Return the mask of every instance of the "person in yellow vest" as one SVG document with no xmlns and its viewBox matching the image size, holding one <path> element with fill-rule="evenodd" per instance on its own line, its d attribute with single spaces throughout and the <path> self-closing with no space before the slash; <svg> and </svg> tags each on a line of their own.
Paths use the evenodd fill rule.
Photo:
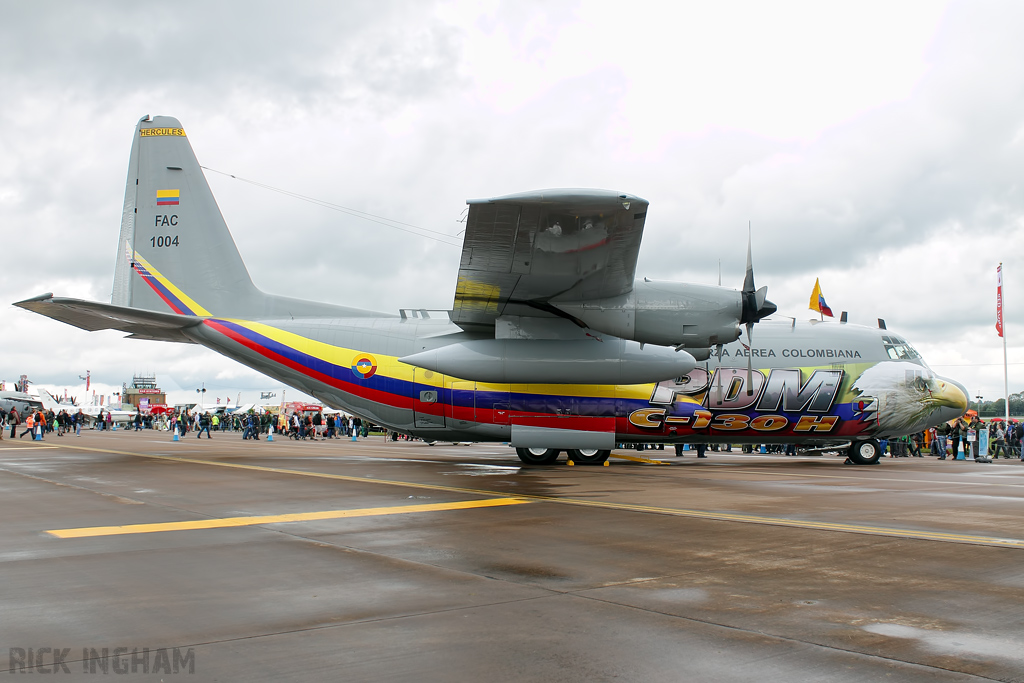
<svg viewBox="0 0 1024 683">
<path fill-rule="evenodd" d="M 212 416 L 212 425 L 213 430 L 219 431 L 219 427 L 220 423 L 219 417 L 215 412 Z"/>
</svg>

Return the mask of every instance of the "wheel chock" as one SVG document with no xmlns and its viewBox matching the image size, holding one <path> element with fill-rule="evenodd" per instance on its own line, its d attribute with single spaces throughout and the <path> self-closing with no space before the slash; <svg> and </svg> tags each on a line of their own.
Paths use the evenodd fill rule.
<svg viewBox="0 0 1024 683">
<path fill-rule="evenodd" d="M 568 461 L 567 459 L 567 465 L 570 466 L 574 466 L 575 464 L 573 460 L 569 459 Z"/>
</svg>

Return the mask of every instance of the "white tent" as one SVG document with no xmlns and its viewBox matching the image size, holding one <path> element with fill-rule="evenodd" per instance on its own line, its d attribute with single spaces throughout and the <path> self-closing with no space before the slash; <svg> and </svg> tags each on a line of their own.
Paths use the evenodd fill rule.
<svg viewBox="0 0 1024 683">
<path fill-rule="evenodd" d="M 264 406 L 253 403 L 245 404 L 237 408 L 230 411 L 231 414 L 235 414 L 242 415 L 248 413 L 250 409 L 259 414 L 263 414 L 265 410 Z"/>
</svg>

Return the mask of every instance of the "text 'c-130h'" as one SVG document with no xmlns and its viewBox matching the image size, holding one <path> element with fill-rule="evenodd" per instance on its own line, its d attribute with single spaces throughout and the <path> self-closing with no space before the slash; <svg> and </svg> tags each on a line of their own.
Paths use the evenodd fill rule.
<svg viewBox="0 0 1024 683">
<path fill-rule="evenodd" d="M 598 190 L 547 190 L 470 201 L 453 309 L 442 315 L 413 310 L 394 315 L 267 294 L 253 285 L 180 122 L 170 117 L 145 117 L 138 123 L 132 145 L 110 304 L 44 295 L 15 304 L 86 330 L 118 329 L 133 337 L 203 345 L 343 410 L 390 429 L 431 440 L 510 442 L 525 463 L 550 464 L 564 450 L 577 462 L 602 462 L 616 443 L 745 443 L 848 444 L 852 461 L 869 464 L 879 458 L 878 439 L 913 433 L 961 415 L 968 405 L 964 387 L 934 374 L 906 341 L 888 331 L 849 324 L 761 320 L 776 310 L 755 283 L 749 248 L 743 289 L 634 278 L 649 203 L 634 195 Z"/>
</svg>

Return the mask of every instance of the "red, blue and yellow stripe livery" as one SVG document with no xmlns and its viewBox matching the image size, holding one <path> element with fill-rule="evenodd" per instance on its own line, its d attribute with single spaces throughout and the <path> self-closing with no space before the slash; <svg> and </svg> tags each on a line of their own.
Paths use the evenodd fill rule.
<svg viewBox="0 0 1024 683">
<path fill-rule="evenodd" d="M 130 261 L 133 269 L 142 279 L 175 313 L 193 316 L 210 316 L 210 312 L 198 304 L 164 276 L 135 250 Z"/>
</svg>

